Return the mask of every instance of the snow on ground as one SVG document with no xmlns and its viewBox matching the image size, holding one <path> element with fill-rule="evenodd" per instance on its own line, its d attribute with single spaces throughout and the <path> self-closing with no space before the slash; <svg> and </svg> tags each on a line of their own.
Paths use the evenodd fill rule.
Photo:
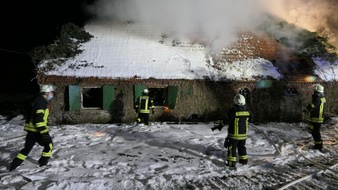
<svg viewBox="0 0 338 190">
<path fill-rule="evenodd" d="M 51 126 L 51 133 L 54 143 L 54 149 L 49 168 L 37 168 L 37 162 L 42 150 L 41 146 L 36 145 L 25 162 L 13 172 L 7 172 L 10 163 L 24 144 L 23 117 L 19 116 L 8 121 L 5 117 L 0 116 L 0 148 L 1 152 L 0 163 L 0 188 L 5 189 L 110 189 L 183 189 L 189 184 L 213 177 L 231 175 L 225 170 L 224 163 L 225 153 L 223 145 L 223 141 L 227 134 L 225 128 L 221 131 L 210 131 L 215 123 L 180 124 L 162 123 L 153 123 L 149 126 L 136 126 L 129 124 L 118 125 L 114 124 L 86 124 Z M 303 139 L 309 139 L 310 135 L 306 132 L 304 123 L 268 123 L 254 126 L 257 128 L 251 127 L 247 141 L 247 148 L 249 159 L 249 166 L 239 166 L 237 171 L 231 171 L 244 174 L 259 170 L 263 170 L 267 163 L 283 164 L 298 158 L 295 152 L 297 147 L 291 143 Z M 318 154 L 324 154 L 317 151 L 307 151 L 306 156 L 314 156 Z M 274 143 L 282 153 L 281 156 L 270 142 Z M 262 130 L 270 137 L 270 141 L 263 135 Z"/>
</svg>

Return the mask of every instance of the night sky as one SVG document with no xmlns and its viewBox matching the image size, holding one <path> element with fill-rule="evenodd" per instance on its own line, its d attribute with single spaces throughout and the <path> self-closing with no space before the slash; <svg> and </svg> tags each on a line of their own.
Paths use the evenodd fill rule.
<svg viewBox="0 0 338 190">
<path fill-rule="evenodd" d="M 0 56 L 1 66 L 0 74 L 1 84 L 0 93 L 12 93 L 25 92 L 34 93 L 38 90 L 38 86 L 35 80 L 31 80 L 35 77 L 34 66 L 30 59 L 28 53 L 32 48 L 43 45 L 48 45 L 54 41 L 59 33 L 61 26 L 66 23 L 71 22 L 79 26 L 83 26 L 92 16 L 85 11 L 84 6 L 92 3 L 96 0 L 35 0 L 31 1 L 27 0 L 15 0 L 11 1 L 3 1 L 0 3 L 1 9 L 0 13 L 2 22 L 0 42 Z"/>
</svg>

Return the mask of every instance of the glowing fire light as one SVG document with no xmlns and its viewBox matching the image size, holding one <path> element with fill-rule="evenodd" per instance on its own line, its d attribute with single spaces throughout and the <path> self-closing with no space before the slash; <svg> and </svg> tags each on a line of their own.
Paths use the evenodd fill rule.
<svg viewBox="0 0 338 190">
<path fill-rule="evenodd" d="M 165 112 L 170 112 L 171 110 L 167 107 L 165 106 L 163 107 Z"/>
<path fill-rule="evenodd" d="M 314 76 L 308 76 L 304 78 L 304 81 L 308 82 L 312 82 L 316 81 L 316 77 Z"/>
<path fill-rule="evenodd" d="M 106 133 L 102 132 L 97 132 L 93 135 L 96 137 L 102 137 L 106 135 Z"/>
</svg>

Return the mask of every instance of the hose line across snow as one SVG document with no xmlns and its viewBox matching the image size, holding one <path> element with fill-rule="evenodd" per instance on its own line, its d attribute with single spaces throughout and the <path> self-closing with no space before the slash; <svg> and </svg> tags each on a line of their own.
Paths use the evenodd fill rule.
<svg viewBox="0 0 338 190">
<path fill-rule="evenodd" d="M 260 129 L 256 126 L 254 124 L 250 123 L 249 125 L 253 127 L 259 132 L 263 134 L 271 145 L 273 145 L 273 146 L 280 155 L 282 155 L 282 153 L 278 148 L 269 137 L 265 132 L 265 131 Z"/>
<path fill-rule="evenodd" d="M 327 170 L 328 170 L 337 174 L 338 174 L 338 171 L 332 169 L 338 166 L 338 163 L 335 164 L 329 167 L 323 165 L 308 158 L 301 152 L 303 147 L 302 147 L 298 149 L 297 150 L 298 154 L 304 158 L 306 160 L 318 167 L 322 168 L 323 169 L 319 171 L 308 175 L 291 182 L 285 185 L 278 189 L 279 190 L 283 190 L 302 181 L 303 181 L 312 177 L 315 175 L 317 175 L 323 173 Z"/>
</svg>

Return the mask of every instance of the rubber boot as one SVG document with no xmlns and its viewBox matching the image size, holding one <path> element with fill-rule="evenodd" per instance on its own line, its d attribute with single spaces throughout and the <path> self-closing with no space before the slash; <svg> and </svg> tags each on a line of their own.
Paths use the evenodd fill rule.
<svg viewBox="0 0 338 190">
<path fill-rule="evenodd" d="M 19 166 L 22 164 L 23 160 L 19 159 L 20 158 L 15 157 L 13 160 L 9 169 L 9 171 L 13 171 L 14 170 Z"/>
<path fill-rule="evenodd" d="M 239 162 L 240 164 L 247 165 L 248 161 L 247 159 L 240 159 Z"/>
<path fill-rule="evenodd" d="M 39 160 L 38 162 L 40 167 L 48 164 L 49 157 L 44 157 L 42 156 Z"/>
</svg>

